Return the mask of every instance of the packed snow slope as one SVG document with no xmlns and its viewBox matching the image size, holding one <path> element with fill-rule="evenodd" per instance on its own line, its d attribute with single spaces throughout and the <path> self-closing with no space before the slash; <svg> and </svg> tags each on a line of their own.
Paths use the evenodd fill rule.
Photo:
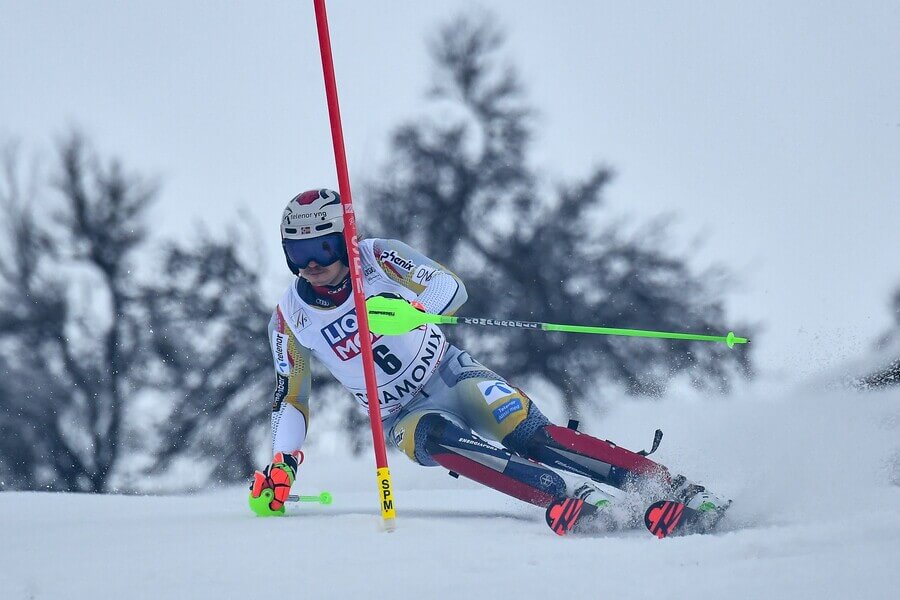
<svg viewBox="0 0 900 600">
<path fill-rule="evenodd" d="M 642 530 L 583 537 L 558 538 L 544 524 L 541 510 L 448 476 L 444 470 L 416 467 L 397 454 L 391 455 L 399 525 L 391 534 L 380 532 L 372 461 L 310 454 L 294 489 L 305 494 L 329 489 L 336 499 L 331 507 L 293 506 L 285 519 L 254 518 L 246 506 L 246 490 L 236 488 L 189 496 L 111 496 L 35 493 L 0 493 L 0 599 L 168 599 L 355 598 L 408 599 L 477 597 L 485 599 L 776 598 L 897 598 L 900 540 L 900 391 L 807 390 L 768 397 L 621 403 L 590 424 L 590 430 L 633 448 L 646 447 L 656 426 L 666 431 L 663 445 L 655 457 L 736 500 L 720 533 L 659 541 Z"/>
</svg>

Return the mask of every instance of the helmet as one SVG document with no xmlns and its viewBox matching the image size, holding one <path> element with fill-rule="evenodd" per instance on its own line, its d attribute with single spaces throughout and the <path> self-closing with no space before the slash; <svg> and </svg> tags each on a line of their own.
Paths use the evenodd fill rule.
<svg viewBox="0 0 900 600">
<path fill-rule="evenodd" d="M 348 264 L 346 248 L 343 238 L 343 211 L 338 193 L 328 189 L 320 189 L 307 191 L 297 195 L 288 203 L 282 215 L 281 228 L 282 245 L 289 268 L 296 276 L 301 268 L 306 268 L 312 259 L 322 266 L 327 266 L 339 259 Z"/>
</svg>

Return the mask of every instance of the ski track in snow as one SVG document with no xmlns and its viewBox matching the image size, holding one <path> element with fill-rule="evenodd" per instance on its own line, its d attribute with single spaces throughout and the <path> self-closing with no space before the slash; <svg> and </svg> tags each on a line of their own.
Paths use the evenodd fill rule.
<svg viewBox="0 0 900 600">
<path fill-rule="evenodd" d="M 470 594 L 492 599 L 559 598 L 663 599 L 668 598 L 897 598 L 895 576 L 900 562 L 900 460 L 900 390 L 862 393 L 838 389 L 772 397 L 626 403 L 612 409 L 599 426 L 583 429 L 633 448 L 643 447 L 656 426 L 666 431 L 663 445 L 654 458 L 736 500 L 720 533 L 658 541 L 642 529 L 604 535 L 558 538 L 543 523 L 543 511 L 433 469 L 418 468 L 397 453 L 390 456 L 399 521 L 395 533 L 381 533 L 372 460 L 309 456 L 294 491 L 312 494 L 326 488 L 335 495 L 332 507 L 292 506 L 286 519 L 258 519 L 248 511 L 244 487 L 187 496 L 115 496 L 10 492 L 0 494 L 0 598 L 4 599 L 315 598 L 457 598 Z"/>
</svg>

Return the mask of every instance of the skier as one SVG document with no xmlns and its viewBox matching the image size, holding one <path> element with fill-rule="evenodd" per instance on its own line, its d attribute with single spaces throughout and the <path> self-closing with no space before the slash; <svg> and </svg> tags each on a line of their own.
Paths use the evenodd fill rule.
<svg viewBox="0 0 900 600">
<path fill-rule="evenodd" d="M 429 324 L 399 336 L 372 336 L 381 416 L 386 434 L 412 461 L 424 466 L 439 466 L 509 495 L 543 507 L 560 498 L 577 498 L 612 515 L 615 498 L 594 483 L 600 483 L 622 489 L 636 489 L 654 498 L 672 498 L 698 510 L 721 511 L 726 502 L 643 455 L 568 428 L 552 424 L 525 393 L 448 341 L 439 327 Z M 281 220 L 281 238 L 287 265 L 297 277 L 283 295 L 270 321 L 269 332 L 276 372 L 275 398 L 271 417 L 273 462 L 254 474 L 250 496 L 251 508 L 259 515 L 283 515 L 309 426 L 310 360 L 314 355 L 366 410 L 367 403 L 358 330 L 343 232 L 342 208 L 337 192 L 324 189 L 302 192 L 288 203 Z M 453 314 L 468 298 L 463 282 L 451 271 L 398 240 L 368 239 L 358 242 L 367 298 L 381 293 L 403 298 L 420 310 L 438 314 Z M 502 449 L 484 440 L 502 443 Z"/>
</svg>

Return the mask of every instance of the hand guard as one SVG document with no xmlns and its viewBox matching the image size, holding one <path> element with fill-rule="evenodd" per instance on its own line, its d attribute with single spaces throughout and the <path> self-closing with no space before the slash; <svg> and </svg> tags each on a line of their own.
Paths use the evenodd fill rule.
<svg viewBox="0 0 900 600">
<path fill-rule="evenodd" d="M 290 489 L 296 477 L 297 469 L 304 459 L 301 450 L 293 453 L 276 452 L 271 464 L 262 471 L 255 471 L 250 489 L 249 503 L 251 510 L 259 516 L 279 516 L 284 514 L 286 502 L 290 493 Z"/>
<path fill-rule="evenodd" d="M 408 301 L 400 295 L 395 293 L 387 292 L 384 292 L 377 294 L 379 296 L 394 299 L 403 300 L 409 303 L 413 307 L 421 312 L 426 313 L 428 312 L 422 303 L 417 299 L 412 301 Z"/>
</svg>

